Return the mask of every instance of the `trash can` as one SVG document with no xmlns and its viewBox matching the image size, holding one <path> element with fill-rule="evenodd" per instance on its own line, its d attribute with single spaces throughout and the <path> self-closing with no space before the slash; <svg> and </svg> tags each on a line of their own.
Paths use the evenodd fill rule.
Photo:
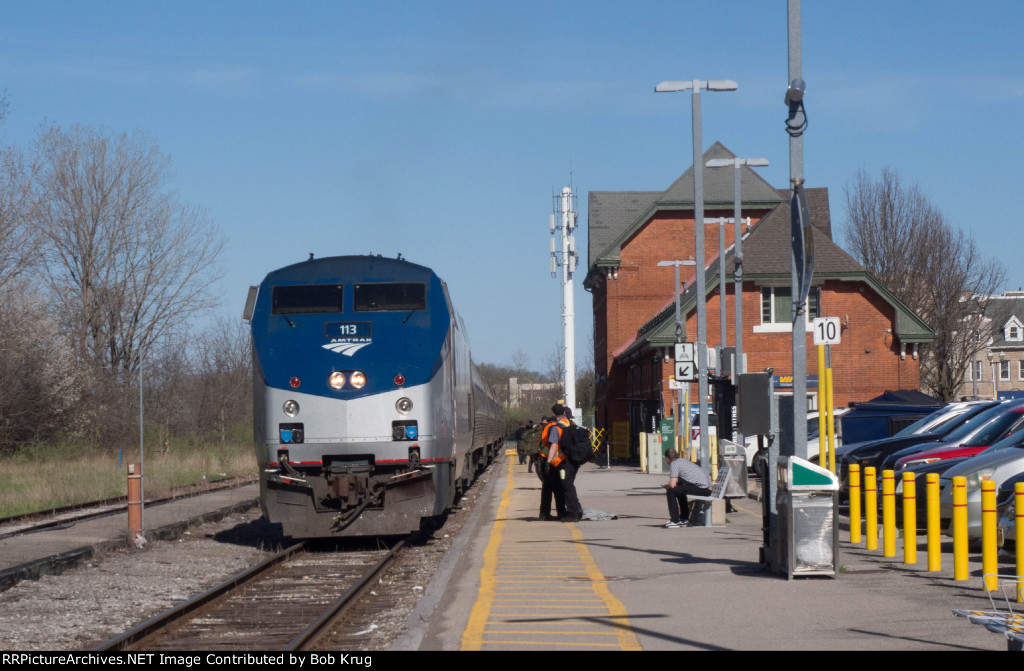
<svg viewBox="0 0 1024 671">
<path fill-rule="evenodd" d="M 780 552 L 780 567 L 786 570 L 788 578 L 818 575 L 836 577 L 838 564 L 838 478 L 828 470 L 797 457 L 780 457 L 778 461 L 776 499 L 778 515 L 778 548 Z"/>
</svg>

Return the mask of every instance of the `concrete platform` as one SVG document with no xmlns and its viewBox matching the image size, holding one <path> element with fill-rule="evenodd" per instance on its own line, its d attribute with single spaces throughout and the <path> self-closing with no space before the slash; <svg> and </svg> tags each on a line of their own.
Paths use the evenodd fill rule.
<svg viewBox="0 0 1024 671">
<path fill-rule="evenodd" d="M 119 512 L 37 532 L 0 539 L 0 590 L 7 589 L 14 583 L 48 574 L 57 574 L 90 558 L 97 552 L 125 547 L 127 540 L 127 512 Z M 144 506 L 144 523 L 147 539 L 175 539 L 188 527 L 198 523 L 217 520 L 231 513 L 247 510 L 258 505 L 259 484 L 254 483 Z"/>
<path fill-rule="evenodd" d="M 942 571 L 928 574 L 926 548 L 921 540 L 917 566 L 902 565 L 902 539 L 895 559 L 842 542 L 838 576 L 794 578 L 766 573 L 757 558 L 762 539 L 760 503 L 740 499 L 722 527 L 666 529 L 667 508 L 662 484 L 668 476 L 642 474 L 635 468 L 585 466 L 575 482 L 584 508 L 616 514 L 615 520 L 568 523 L 536 521 L 540 491 L 539 480 L 522 465 L 503 464 L 492 470 L 475 526 L 467 525 L 463 547 L 452 551 L 425 595 L 397 649 L 447 650 L 602 649 L 689 650 L 1006 650 L 1006 639 L 951 615 L 954 608 L 988 608 L 981 584 L 980 555 L 971 553 L 971 578 L 964 583 L 952 580 L 951 542 L 947 542 Z M 1014 573 L 1011 556 L 1002 556 L 1000 572 Z M 596 583 L 607 591 L 607 598 L 597 594 Z M 502 594 L 505 589 L 514 590 L 507 601 Z M 839 537 L 849 539 L 844 527 Z"/>
<path fill-rule="evenodd" d="M 928 573 L 926 547 L 920 538 L 917 566 L 902 565 L 902 540 L 898 540 L 896 559 L 842 541 L 838 576 L 793 578 L 766 573 L 757 558 L 762 537 L 760 503 L 738 499 L 724 526 L 663 529 L 668 517 L 662 485 L 668 476 L 641 474 L 636 467 L 583 467 L 576 481 L 583 508 L 615 514 L 617 519 L 571 523 L 537 521 L 541 483 L 525 467 L 505 462 L 490 468 L 479 503 L 409 619 L 394 650 L 837 650 L 1006 650 L 1006 639 L 952 615 L 953 608 L 988 608 L 982 589 L 980 555 L 972 551 L 969 581 L 957 582 L 952 579 L 951 541 L 944 542 L 943 571 Z M 124 546 L 127 521 L 124 513 L 35 534 L 0 540 L 0 583 L 56 572 L 105 547 Z M 151 535 L 175 536 L 189 524 L 255 506 L 257 484 L 146 507 L 146 526 Z M 1010 554 L 1000 556 L 1000 573 L 1015 573 Z M 844 526 L 839 538 L 849 539 Z"/>
</svg>

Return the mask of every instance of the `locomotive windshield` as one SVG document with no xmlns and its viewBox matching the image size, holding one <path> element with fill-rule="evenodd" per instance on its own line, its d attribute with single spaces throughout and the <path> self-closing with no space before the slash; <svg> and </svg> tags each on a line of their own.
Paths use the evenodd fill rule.
<svg viewBox="0 0 1024 671">
<path fill-rule="evenodd" d="M 343 311 L 343 284 L 335 285 L 308 285 L 274 286 L 272 293 L 272 314 L 283 314 L 338 313 Z"/>
<path fill-rule="evenodd" d="M 374 283 L 370 284 L 356 284 L 354 288 L 355 312 L 382 311 L 413 311 L 426 309 L 426 285 L 422 283 Z"/>
</svg>

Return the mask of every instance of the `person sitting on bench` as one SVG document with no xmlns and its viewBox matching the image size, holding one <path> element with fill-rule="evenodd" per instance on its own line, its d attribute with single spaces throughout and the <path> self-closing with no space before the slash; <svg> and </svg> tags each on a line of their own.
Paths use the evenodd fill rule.
<svg viewBox="0 0 1024 671">
<path fill-rule="evenodd" d="M 712 488 L 711 481 L 698 465 L 686 459 L 679 458 L 678 452 L 674 449 L 670 449 L 664 454 L 670 466 L 668 483 L 661 485 L 667 490 L 667 500 L 670 517 L 670 521 L 665 524 L 665 528 L 676 528 L 689 526 L 689 506 L 687 495 L 703 496 L 710 495 Z"/>
</svg>

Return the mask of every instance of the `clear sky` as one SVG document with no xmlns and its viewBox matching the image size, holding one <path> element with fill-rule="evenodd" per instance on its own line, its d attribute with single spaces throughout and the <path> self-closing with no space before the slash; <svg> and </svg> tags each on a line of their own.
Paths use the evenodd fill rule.
<svg viewBox="0 0 1024 671">
<path fill-rule="evenodd" d="M 665 79 L 733 79 L 739 91 L 703 95 L 703 146 L 719 141 L 739 156 L 769 158 L 761 173 L 774 187 L 788 187 L 789 163 L 783 99 L 788 72 L 786 0 L 569 1 L 489 0 L 275 2 L 246 0 L 152 2 L 8 0 L 0 13 L 0 88 L 7 91 L 10 108 L 0 141 L 28 146 L 43 121 L 149 132 L 173 161 L 174 185 L 184 199 L 203 208 L 227 238 L 221 285 L 222 312 L 240 316 L 247 288 L 273 269 L 316 256 L 374 252 L 431 266 L 444 278 L 467 325 L 477 361 L 504 364 L 520 349 L 539 370 L 560 342 L 560 284 L 548 274 L 548 222 L 554 194 L 571 183 L 579 197 L 579 248 L 585 252 L 588 190 L 664 190 L 691 164 L 690 94 L 654 94 L 654 86 Z M 1006 265 L 1009 290 L 1024 286 L 1024 265 L 1017 211 L 1024 178 L 1024 39 L 1024 3 L 1014 0 L 968 3 L 945 0 L 814 0 L 802 2 L 803 73 L 806 84 L 805 170 L 808 186 L 829 186 L 834 228 L 846 222 L 843 188 L 861 167 L 874 177 L 887 165 L 919 185 L 951 222 L 973 234 L 984 251 Z M 592 318 L 590 296 L 576 281 L 577 361 L 590 346 Z M 585 276 L 586 253 L 576 278 Z"/>
</svg>

